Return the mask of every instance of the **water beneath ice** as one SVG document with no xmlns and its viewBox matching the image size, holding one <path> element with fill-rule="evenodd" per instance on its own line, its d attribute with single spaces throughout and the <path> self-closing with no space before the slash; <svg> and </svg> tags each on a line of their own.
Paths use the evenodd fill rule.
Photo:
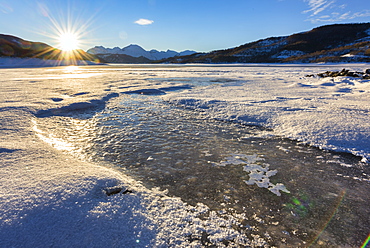
<svg viewBox="0 0 370 248">
<path fill-rule="evenodd" d="M 239 217 L 243 226 L 234 227 L 250 235 L 259 235 L 265 239 L 270 246 L 303 247 L 313 244 L 313 247 L 335 247 L 339 244 L 357 245 L 370 225 L 369 212 L 369 171 L 360 158 L 344 153 L 335 153 L 304 145 L 294 141 L 274 136 L 270 130 L 210 119 L 205 112 L 182 109 L 164 102 L 156 95 L 122 94 L 117 98 L 111 99 L 104 110 L 95 114 L 87 113 L 68 117 L 56 116 L 34 119 L 35 129 L 43 140 L 80 158 L 116 167 L 140 181 L 149 188 L 158 187 L 168 191 L 168 195 L 178 197 L 192 205 L 200 202 L 218 212 L 220 216 L 234 215 Z"/>
</svg>

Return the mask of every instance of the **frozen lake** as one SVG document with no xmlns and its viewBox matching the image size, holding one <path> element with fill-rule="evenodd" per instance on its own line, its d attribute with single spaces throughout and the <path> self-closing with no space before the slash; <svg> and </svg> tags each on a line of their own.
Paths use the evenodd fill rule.
<svg viewBox="0 0 370 248">
<path fill-rule="evenodd" d="M 370 93 L 369 82 L 347 78 L 333 79 L 304 78 L 306 74 L 339 69 L 346 65 L 320 66 L 284 65 L 182 66 L 138 66 L 116 65 L 106 66 L 21 69 L 4 69 L 0 71 L 4 83 L 2 113 L 14 112 L 26 109 L 32 115 L 24 117 L 29 125 L 30 134 L 53 149 L 61 151 L 75 161 L 83 161 L 111 168 L 139 182 L 147 189 L 165 191 L 169 199 L 178 199 L 190 206 L 205 206 L 210 210 L 198 216 L 200 220 L 212 223 L 215 233 L 220 228 L 230 229 L 233 234 L 219 236 L 203 230 L 176 237 L 182 245 L 206 246 L 297 247 L 359 247 L 368 236 L 369 218 L 370 170 L 367 161 L 370 151 L 366 132 L 369 128 L 368 103 L 364 104 Z M 173 219 L 176 225 L 203 225 L 193 220 Z M 129 196 L 138 194 L 133 187 L 127 186 Z M 363 70 L 367 65 L 354 65 L 354 69 Z M 2 154 L 10 153 L 4 142 Z M 172 246 L 164 241 L 161 247 Z M 222 224 L 222 220 L 229 220 L 228 225 Z M 17 164 L 17 158 L 10 160 Z"/>
</svg>

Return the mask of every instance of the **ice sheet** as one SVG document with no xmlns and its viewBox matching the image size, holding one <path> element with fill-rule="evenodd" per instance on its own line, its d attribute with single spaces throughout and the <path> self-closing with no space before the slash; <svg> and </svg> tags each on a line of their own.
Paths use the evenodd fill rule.
<svg viewBox="0 0 370 248">
<path fill-rule="evenodd" d="M 203 111 L 212 118 L 264 126 L 272 129 L 276 135 L 297 139 L 324 148 L 349 152 L 369 158 L 369 105 L 370 81 L 347 78 L 326 79 L 305 78 L 304 75 L 325 71 L 328 67 L 271 65 L 245 67 L 233 66 L 150 66 L 139 67 L 94 67 L 71 70 L 64 68 L 0 69 L 1 90 L 0 105 L 1 123 L 0 134 L 0 211 L 0 247 L 78 246 L 99 247 L 142 247 L 146 246 L 163 247 L 185 247 L 215 244 L 219 247 L 235 244 L 256 247 L 267 247 L 268 236 L 247 236 L 231 226 L 246 225 L 242 218 L 221 218 L 202 204 L 190 206 L 177 198 L 168 196 L 159 190 L 148 190 L 139 183 L 111 168 L 74 159 L 43 142 L 32 128 L 33 113 L 49 116 L 60 110 L 63 115 L 81 105 L 83 109 L 104 107 L 106 98 L 132 90 L 151 89 L 169 89 L 183 86 L 184 82 L 171 80 L 158 82 L 157 78 L 196 78 L 197 87 L 186 87 L 180 92 L 168 92 L 161 97 L 171 102 Z M 105 189 L 120 186 L 133 193 L 106 196 Z M 354 70 L 363 70 L 370 65 L 330 65 L 330 69 L 350 68 Z M 74 77 L 62 75 L 75 73 L 90 73 L 92 77 Z M 279 183 L 276 190 L 284 190 Z M 267 177 L 276 172 L 269 171 Z M 186 81 L 186 86 L 192 82 Z"/>
<path fill-rule="evenodd" d="M 365 71 L 370 65 L 357 64 L 359 65 L 336 65 L 332 67 L 298 67 L 279 66 L 263 67 L 256 69 L 235 68 L 227 72 L 227 76 L 243 83 L 232 85 L 212 85 L 166 96 L 165 99 L 175 104 L 194 109 L 199 109 L 208 113 L 211 118 L 233 121 L 251 125 L 260 125 L 274 130 L 275 135 L 286 137 L 297 140 L 325 149 L 348 152 L 361 156 L 367 161 L 370 157 L 370 130 L 369 115 L 370 105 L 368 101 L 370 90 L 370 80 L 346 77 L 326 78 L 309 78 L 304 76 L 312 72 L 316 73 L 328 70 L 340 70 L 344 68 L 360 71 Z"/>
</svg>

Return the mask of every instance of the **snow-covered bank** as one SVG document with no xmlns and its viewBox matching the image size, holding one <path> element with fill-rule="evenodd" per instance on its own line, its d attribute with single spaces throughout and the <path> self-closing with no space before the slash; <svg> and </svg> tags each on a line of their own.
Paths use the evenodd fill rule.
<svg viewBox="0 0 370 248">
<path fill-rule="evenodd" d="M 62 247 L 188 247 L 187 237 L 199 238 L 204 231 L 210 234 L 210 239 L 214 241 L 226 239 L 239 239 L 238 243 L 251 244 L 246 237 L 231 229 L 231 226 L 239 222 L 235 219 L 225 220 L 212 215 L 212 222 L 203 221 L 199 216 L 209 212 L 207 207 L 203 205 L 192 207 L 187 205 L 179 199 L 168 197 L 160 191 L 148 190 L 133 180 L 111 169 L 76 160 L 42 143 L 30 132 L 28 120 L 32 117 L 22 110 L 2 111 L 1 148 L 1 162 L 0 175 L 2 179 L 0 186 L 1 207 L 0 242 L 0 247 L 47 247 L 51 246 Z M 126 194 L 114 194 L 109 196 L 105 193 L 106 189 L 119 186 L 130 191 Z M 200 244 L 200 239 L 192 244 Z"/>
<path fill-rule="evenodd" d="M 46 60 L 35 58 L 16 58 L 4 57 L 0 57 L 0 68 L 18 68 L 39 67 L 44 67 L 63 66 L 67 66 L 71 64 L 71 62 L 66 61 L 50 60 Z M 95 63 L 95 62 L 79 60 L 72 63 L 75 65 L 96 65 L 100 63 Z"/>
<path fill-rule="evenodd" d="M 369 101 L 370 87 L 370 80 L 348 77 L 322 78 L 317 77 L 313 78 L 305 77 L 310 71 L 316 73 L 324 71 L 329 68 L 311 67 L 293 68 L 288 66 L 273 67 L 271 68 L 261 67 L 257 69 L 236 70 L 226 75 L 236 81 L 225 84 L 217 84 L 191 90 L 173 95 L 166 96 L 166 100 L 176 104 L 182 105 L 188 108 L 199 109 L 208 113 L 211 118 L 238 122 L 251 125 L 260 125 L 272 129 L 276 135 L 298 140 L 325 149 L 348 152 L 361 156 L 367 161 L 370 157 L 370 119 L 369 115 L 370 107 Z M 353 65 L 349 64 L 341 65 L 332 64 L 330 69 L 338 69 L 349 68 L 364 72 L 370 65 L 362 64 Z"/>
<path fill-rule="evenodd" d="M 171 197 L 156 189 L 150 190 L 144 187 L 139 183 L 111 168 L 78 160 L 43 141 L 32 121 L 35 117 L 32 113 L 42 117 L 68 113 L 77 115 L 77 122 L 79 114 L 86 118 L 86 110 L 98 111 L 109 99 L 118 95 L 117 91 L 122 87 L 122 81 L 116 78 L 116 74 L 107 79 L 107 75 L 103 72 L 96 73 L 95 69 L 69 67 L 61 68 L 5 69 L 1 70 L 0 113 L 1 122 L 0 135 L 0 217 L 0 247 L 187 247 L 191 246 L 198 247 L 206 243 L 224 247 L 222 241 L 228 240 L 228 243 L 254 246 L 267 244 L 259 235 L 251 238 L 231 227 L 241 225 L 240 219 L 231 216 L 227 219 L 219 217 L 205 205 L 189 206 L 179 198 Z M 122 193 L 107 195 L 107 188 L 122 187 Z M 127 80 L 137 81 L 137 75 L 126 76 Z M 161 86 L 171 86 L 164 82 Z M 147 82 L 145 86 L 152 84 Z"/>
</svg>

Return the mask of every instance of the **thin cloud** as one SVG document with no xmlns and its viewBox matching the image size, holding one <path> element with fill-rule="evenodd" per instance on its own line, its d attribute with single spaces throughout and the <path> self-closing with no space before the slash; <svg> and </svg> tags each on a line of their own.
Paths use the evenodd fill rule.
<svg viewBox="0 0 370 248">
<path fill-rule="evenodd" d="M 12 7 L 6 3 L 0 3 L 0 11 L 5 14 L 6 14 L 10 13 L 14 11 Z"/>
<path fill-rule="evenodd" d="M 305 0 L 305 2 L 308 2 L 309 8 L 308 10 L 303 11 L 303 13 L 308 13 L 312 12 L 311 16 L 315 16 L 317 15 L 328 8 L 332 6 L 335 2 L 335 0 L 327 1 L 329 0 Z"/>
<path fill-rule="evenodd" d="M 155 22 L 152 20 L 144 19 L 140 19 L 134 22 L 135 23 L 139 25 L 150 25 Z"/>
<path fill-rule="evenodd" d="M 301 13 L 306 14 L 311 14 L 307 20 L 313 23 L 328 22 L 335 22 L 349 20 L 357 18 L 366 17 L 370 17 L 370 10 L 364 10 L 359 12 L 345 11 L 348 5 L 344 4 L 340 5 L 335 4 L 337 0 L 303 0 L 308 3 L 309 8 Z M 327 9 L 332 9 L 332 13 L 328 13 Z"/>
<path fill-rule="evenodd" d="M 350 20 L 357 18 L 370 17 L 370 10 L 363 10 L 365 11 L 357 12 L 353 13 L 350 11 L 344 13 L 340 13 L 336 12 L 330 14 L 332 15 L 325 15 L 309 19 L 312 23 L 332 22 L 336 22 Z"/>
</svg>

